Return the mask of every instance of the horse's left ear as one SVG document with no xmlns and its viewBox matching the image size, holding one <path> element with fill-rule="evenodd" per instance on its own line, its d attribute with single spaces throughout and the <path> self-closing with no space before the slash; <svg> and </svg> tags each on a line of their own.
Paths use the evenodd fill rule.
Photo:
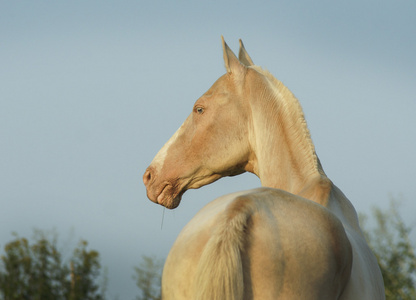
<svg viewBox="0 0 416 300">
<path fill-rule="evenodd" d="M 254 64 L 251 58 L 248 54 L 241 39 L 239 41 L 240 46 L 239 55 L 239 61 L 246 66 L 250 66 L 254 65 Z"/>
<path fill-rule="evenodd" d="M 223 52 L 225 67 L 228 73 L 233 74 L 238 76 L 239 75 L 244 73 L 245 71 L 245 66 L 241 64 L 239 60 L 228 46 L 224 40 L 223 36 L 221 36 L 222 40 Z"/>
</svg>

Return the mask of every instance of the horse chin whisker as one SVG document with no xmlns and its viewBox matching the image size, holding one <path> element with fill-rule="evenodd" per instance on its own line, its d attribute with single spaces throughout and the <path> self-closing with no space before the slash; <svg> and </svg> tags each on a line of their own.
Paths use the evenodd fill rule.
<svg viewBox="0 0 416 300">
<path fill-rule="evenodd" d="M 163 226 L 164 220 L 165 211 L 166 207 L 163 207 L 162 213 L 161 226 L 161 228 L 160 226 L 161 230 L 163 230 Z"/>
</svg>

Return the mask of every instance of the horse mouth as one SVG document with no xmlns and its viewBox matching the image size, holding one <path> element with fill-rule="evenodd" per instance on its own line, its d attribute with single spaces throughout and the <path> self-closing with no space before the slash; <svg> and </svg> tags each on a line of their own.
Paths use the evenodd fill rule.
<svg viewBox="0 0 416 300">
<path fill-rule="evenodd" d="M 200 187 L 208 184 L 217 180 L 222 177 L 222 174 L 204 174 L 201 176 L 190 176 L 168 180 L 163 181 L 160 183 L 155 183 L 154 180 L 146 184 L 148 198 L 153 202 L 169 209 L 174 209 L 178 207 L 181 201 L 183 194 L 189 189 L 196 189 Z"/>
<path fill-rule="evenodd" d="M 184 194 L 185 190 L 177 192 L 178 188 L 179 187 L 174 187 L 172 184 L 168 183 L 163 187 L 161 191 L 157 197 L 155 202 L 158 204 L 163 206 L 169 209 L 174 209 L 178 207 L 182 198 L 183 193 Z"/>
</svg>

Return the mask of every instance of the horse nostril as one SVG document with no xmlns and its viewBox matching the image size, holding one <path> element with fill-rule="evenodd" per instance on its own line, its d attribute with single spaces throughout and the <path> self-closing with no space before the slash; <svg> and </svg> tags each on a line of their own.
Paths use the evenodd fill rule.
<svg viewBox="0 0 416 300">
<path fill-rule="evenodd" d="M 146 186 L 149 184 L 147 183 L 150 183 L 152 179 L 152 174 L 151 169 L 147 169 L 144 175 L 143 176 L 143 181 Z"/>
</svg>

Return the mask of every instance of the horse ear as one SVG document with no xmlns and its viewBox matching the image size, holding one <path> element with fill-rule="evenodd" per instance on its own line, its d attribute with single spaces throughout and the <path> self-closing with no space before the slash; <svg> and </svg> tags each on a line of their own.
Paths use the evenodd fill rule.
<svg viewBox="0 0 416 300">
<path fill-rule="evenodd" d="M 223 36 L 221 36 L 222 40 L 223 52 L 225 67 L 228 73 L 237 74 L 235 75 L 242 74 L 245 70 L 245 68 L 240 62 L 232 51 L 228 46 L 224 40 Z"/>
<path fill-rule="evenodd" d="M 239 61 L 243 64 L 247 66 L 251 66 L 254 65 L 254 64 L 251 58 L 248 54 L 241 39 L 239 41 L 240 46 L 239 53 Z"/>
</svg>

